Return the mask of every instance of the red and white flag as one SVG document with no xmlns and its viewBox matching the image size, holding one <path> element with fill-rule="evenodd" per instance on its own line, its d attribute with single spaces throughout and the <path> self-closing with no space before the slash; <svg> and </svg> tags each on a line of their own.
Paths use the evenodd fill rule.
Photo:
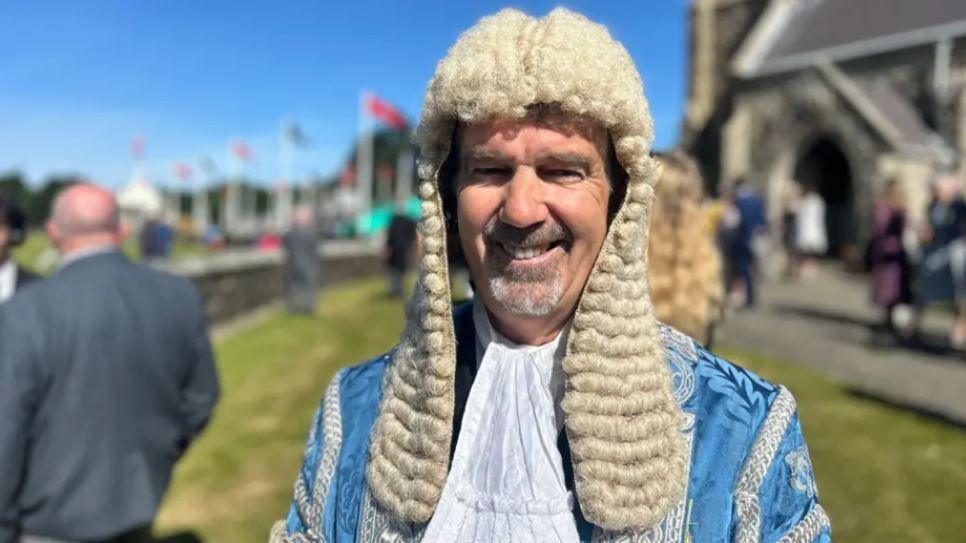
<svg viewBox="0 0 966 543">
<path fill-rule="evenodd" d="M 182 163 L 176 163 L 172 165 L 172 173 L 181 181 L 186 182 L 190 180 L 193 174 L 193 170 L 189 165 Z"/>
<path fill-rule="evenodd" d="M 404 114 L 396 107 L 389 102 L 373 94 L 366 94 L 364 98 L 364 107 L 366 112 L 372 117 L 397 129 L 403 129 L 407 124 Z"/>
<path fill-rule="evenodd" d="M 247 162 L 252 159 L 253 153 L 248 144 L 241 140 L 236 140 L 231 143 L 231 152 L 236 158 L 243 162 Z"/>
</svg>

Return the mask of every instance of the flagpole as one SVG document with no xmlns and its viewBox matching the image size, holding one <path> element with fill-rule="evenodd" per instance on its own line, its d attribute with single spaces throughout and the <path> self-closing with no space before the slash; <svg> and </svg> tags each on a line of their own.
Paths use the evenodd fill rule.
<svg viewBox="0 0 966 543">
<path fill-rule="evenodd" d="M 225 236 L 234 236 L 237 225 L 239 202 L 238 202 L 240 186 L 240 166 L 236 166 L 233 170 L 237 170 L 229 177 L 225 191 L 224 222 Z M 228 155 L 230 162 L 238 161 L 229 150 Z"/>
<path fill-rule="evenodd" d="M 373 136 L 368 128 L 366 109 L 366 100 L 369 94 L 367 90 L 362 90 L 359 96 L 358 125 L 358 139 L 356 157 L 356 171 L 357 199 L 359 206 L 357 217 L 365 214 L 371 221 L 372 196 Z"/>
<path fill-rule="evenodd" d="M 285 142 L 285 122 L 283 118 L 279 123 L 278 144 L 278 175 L 275 183 L 271 185 L 270 196 L 272 213 L 276 229 L 280 232 L 284 232 L 285 228 L 282 208 L 281 193 L 282 186 L 285 182 L 287 169 L 286 161 Z"/>
<path fill-rule="evenodd" d="M 294 183 L 293 164 L 294 149 L 288 134 L 289 121 L 283 120 L 280 125 L 279 139 L 279 160 L 280 170 L 279 174 L 280 182 L 275 191 L 276 225 L 280 231 L 286 231 L 291 225 L 291 218 L 293 206 L 291 188 Z"/>
<path fill-rule="evenodd" d="M 208 178 L 208 173 L 201 167 L 202 170 L 198 185 L 195 188 L 196 191 L 192 207 L 193 217 L 193 222 L 197 230 L 199 237 L 203 236 L 208 227 L 208 196 L 207 192 Z M 201 162 L 199 160 L 199 167 Z"/>
<path fill-rule="evenodd" d="M 397 175 L 396 184 L 396 203 L 402 203 L 408 201 L 412 194 L 413 174 L 413 152 L 410 144 L 404 141 L 401 146 L 397 160 L 397 167 L 396 171 Z"/>
</svg>

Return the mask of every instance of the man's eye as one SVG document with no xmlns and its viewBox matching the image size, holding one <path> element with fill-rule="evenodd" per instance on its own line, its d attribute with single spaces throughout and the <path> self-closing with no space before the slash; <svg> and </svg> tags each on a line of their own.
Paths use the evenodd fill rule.
<svg viewBox="0 0 966 543">
<path fill-rule="evenodd" d="M 473 172 L 475 175 L 484 176 L 500 176 L 505 175 L 509 172 L 506 168 L 500 167 L 480 167 L 474 169 Z"/>
<path fill-rule="evenodd" d="M 582 173 L 576 170 L 564 169 L 551 169 L 544 172 L 546 176 L 553 179 L 568 180 L 580 180 L 584 177 Z"/>
</svg>

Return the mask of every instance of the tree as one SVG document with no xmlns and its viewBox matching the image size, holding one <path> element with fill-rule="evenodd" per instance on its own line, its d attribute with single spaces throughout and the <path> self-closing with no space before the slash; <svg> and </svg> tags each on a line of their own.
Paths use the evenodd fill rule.
<svg viewBox="0 0 966 543">
<path fill-rule="evenodd" d="M 11 172 L 0 173 L 0 193 L 9 197 L 18 204 L 27 216 L 28 222 L 33 224 L 35 222 L 29 212 L 33 196 L 29 188 L 24 181 L 21 173 L 17 171 L 9 171 Z"/>
<path fill-rule="evenodd" d="M 32 224 L 43 224 L 49 216 L 54 199 L 58 193 L 66 187 L 72 184 L 83 181 L 83 177 L 73 174 L 59 174 L 48 177 L 40 189 L 34 192 L 26 212 Z"/>
</svg>

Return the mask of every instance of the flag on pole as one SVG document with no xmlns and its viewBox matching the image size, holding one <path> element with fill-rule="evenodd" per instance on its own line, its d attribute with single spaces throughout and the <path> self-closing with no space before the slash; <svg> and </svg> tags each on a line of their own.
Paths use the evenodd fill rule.
<svg viewBox="0 0 966 543">
<path fill-rule="evenodd" d="M 132 140 L 130 146 L 130 153 L 133 158 L 143 158 L 145 153 L 146 146 L 144 138 L 137 137 Z"/>
<path fill-rule="evenodd" d="M 236 140 L 231 143 L 231 152 L 236 158 L 243 162 L 247 162 L 253 158 L 253 153 L 250 147 L 243 140 Z"/>
<path fill-rule="evenodd" d="M 366 94 L 364 101 L 364 106 L 367 113 L 372 117 L 399 130 L 403 129 L 407 124 L 404 114 L 396 107 L 387 101 L 373 94 Z"/>
<path fill-rule="evenodd" d="M 307 147 L 311 141 L 298 124 L 294 122 L 288 122 L 284 128 L 284 132 L 286 139 L 296 147 Z"/>
<path fill-rule="evenodd" d="M 190 181 L 193 175 L 193 170 L 189 165 L 182 163 L 176 163 L 172 165 L 172 172 L 180 181 L 185 182 Z"/>
</svg>

